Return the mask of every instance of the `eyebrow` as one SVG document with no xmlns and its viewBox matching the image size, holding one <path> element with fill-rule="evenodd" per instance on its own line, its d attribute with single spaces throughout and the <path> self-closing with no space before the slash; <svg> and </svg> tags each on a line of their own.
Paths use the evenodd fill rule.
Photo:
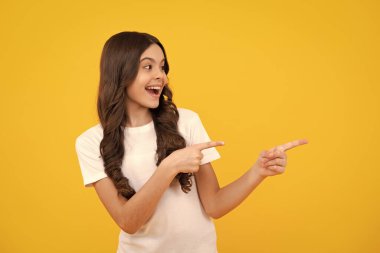
<svg viewBox="0 0 380 253">
<path fill-rule="evenodd" d="M 156 61 L 152 58 L 148 57 L 145 57 L 141 59 L 140 62 L 142 62 L 142 61 L 147 59 L 153 61 L 154 62 Z M 161 62 L 165 61 L 165 58 L 161 60 Z"/>
</svg>

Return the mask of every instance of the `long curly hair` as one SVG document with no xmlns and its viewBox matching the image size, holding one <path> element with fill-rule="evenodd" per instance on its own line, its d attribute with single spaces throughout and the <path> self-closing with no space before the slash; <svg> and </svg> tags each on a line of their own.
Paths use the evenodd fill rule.
<svg viewBox="0 0 380 253">
<path fill-rule="evenodd" d="M 105 171 L 114 184 L 119 194 L 129 200 L 135 194 L 135 190 L 130 186 L 129 181 L 123 174 L 121 168 L 125 151 L 124 144 L 124 126 L 126 126 L 127 112 L 126 104 L 127 94 L 127 87 L 132 84 L 138 73 L 139 62 L 142 54 L 151 44 L 156 44 L 162 49 L 165 59 L 164 71 L 167 75 L 169 72 L 169 66 L 164 47 L 157 38 L 150 34 L 137 32 L 121 32 L 110 37 L 106 42 L 102 51 L 100 63 L 100 78 L 97 103 L 98 116 L 103 129 L 103 138 L 100 144 L 100 153 L 104 163 Z M 156 153 L 156 164 L 158 167 L 162 160 L 174 151 L 186 147 L 185 139 L 179 134 L 177 123 L 179 118 L 179 114 L 177 108 L 172 99 L 173 95 L 167 83 L 164 87 L 159 99 L 159 106 L 153 109 L 149 109 L 153 118 L 156 135 L 157 148 Z M 182 191 L 186 193 L 189 192 L 192 185 L 191 177 L 192 173 L 179 173 L 176 176 L 181 186 Z"/>
</svg>

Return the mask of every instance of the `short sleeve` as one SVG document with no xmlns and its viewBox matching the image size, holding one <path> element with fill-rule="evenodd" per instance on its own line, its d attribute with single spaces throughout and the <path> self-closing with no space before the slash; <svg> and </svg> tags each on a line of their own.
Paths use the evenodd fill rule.
<svg viewBox="0 0 380 253">
<path fill-rule="evenodd" d="M 79 162 L 80 167 L 82 174 L 84 184 L 86 187 L 93 186 L 92 183 L 97 181 L 103 178 L 108 177 L 104 170 L 103 160 L 100 156 L 99 145 L 94 141 L 89 139 L 82 135 L 77 138 L 76 141 L 75 146 Z"/>
<path fill-rule="evenodd" d="M 195 115 L 192 119 L 191 123 L 190 136 L 190 145 L 207 142 L 211 140 L 204 127 L 198 114 L 196 112 Z M 219 153 L 215 147 L 214 147 L 202 150 L 203 158 L 201 161 L 200 165 L 202 165 L 212 161 L 220 158 L 221 157 Z"/>
</svg>

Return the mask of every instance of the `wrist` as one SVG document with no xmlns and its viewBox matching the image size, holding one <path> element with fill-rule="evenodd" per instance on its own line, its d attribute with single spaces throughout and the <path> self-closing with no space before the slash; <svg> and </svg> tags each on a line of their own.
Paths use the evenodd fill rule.
<svg viewBox="0 0 380 253">
<path fill-rule="evenodd" d="M 259 171 L 258 169 L 253 166 L 252 168 L 251 166 L 249 173 L 250 171 L 250 177 L 251 177 L 253 181 L 262 181 L 268 177 L 266 175 L 262 175 Z"/>
<path fill-rule="evenodd" d="M 174 179 L 174 178 L 178 173 L 176 169 L 175 168 L 164 163 L 162 163 L 158 166 L 157 170 L 161 171 L 165 173 L 167 175 L 172 179 Z"/>
</svg>

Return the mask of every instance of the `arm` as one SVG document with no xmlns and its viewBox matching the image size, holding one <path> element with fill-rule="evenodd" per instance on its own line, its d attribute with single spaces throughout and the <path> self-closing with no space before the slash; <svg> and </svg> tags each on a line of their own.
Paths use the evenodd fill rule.
<svg viewBox="0 0 380 253">
<path fill-rule="evenodd" d="M 163 194 L 174 178 L 179 172 L 188 173 L 192 173 L 198 171 L 200 162 L 202 158 L 201 150 L 221 145 L 223 143 L 215 142 L 209 142 L 194 145 L 174 151 L 162 161 L 153 174 L 143 186 L 133 197 L 128 200 L 118 195 L 118 192 L 110 178 L 106 177 L 94 183 L 93 184 L 101 201 L 113 219 L 119 226 L 124 231 L 130 234 L 135 233 L 141 226 L 145 224 L 152 215 L 157 205 Z"/>
<path fill-rule="evenodd" d="M 211 163 L 207 163 L 199 166 L 201 167 L 195 175 L 197 186 L 201 201 L 206 213 L 211 217 L 215 219 L 220 218 L 235 208 L 266 178 L 257 174 L 251 169 L 249 170 L 239 178 L 233 182 L 222 188 L 220 188 Z"/>
<path fill-rule="evenodd" d="M 201 165 L 199 171 L 195 175 L 199 195 L 203 206 L 206 212 L 210 217 L 217 218 L 221 217 L 236 207 L 268 176 L 273 176 L 284 173 L 286 164 L 287 157 L 285 151 L 298 146 L 303 145 L 308 143 L 307 140 L 296 140 L 273 148 L 268 151 L 263 151 L 254 165 L 242 176 L 235 181 L 220 189 L 216 176 L 212 167 L 211 163 L 208 163 Z"/>
<path fill-rule="evenodd" d="M 100 180 L 94 183 L 93 184 L 100 199 L 103 204 L 113 219 L 125 233 L 134 234 L 141 226 L 145 224 L 152 215 L 160 199 L 165 191 L 169 186 L 176 174 L 175 174 L 173 170 L 168 170 L 164 167 L 160 165 L 151 177 L 144 185 L 133 197 L 128 200 L 119 195 L 111 179 L 107 177 Z M 167 171 L 173 171 L 171 173 Z"/>
</svg>

